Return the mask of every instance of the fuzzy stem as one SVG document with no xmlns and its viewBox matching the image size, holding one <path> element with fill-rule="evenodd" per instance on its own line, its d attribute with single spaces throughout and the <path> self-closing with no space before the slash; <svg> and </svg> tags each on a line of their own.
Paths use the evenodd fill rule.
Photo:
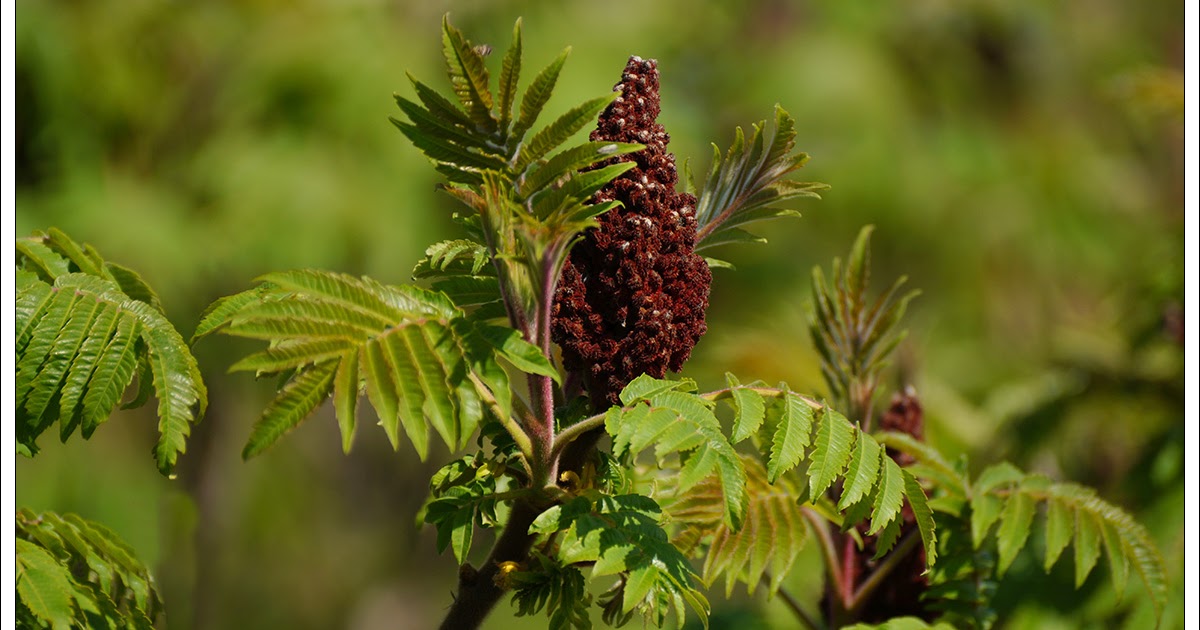
<svg viewBox="0 0 1200 630">
<path fill-rule="evenodd" d="M 553 451 L 555 439 L 554 394 L 554 383 L 550 376 L 530 374 L 529 379 L 531 402 L 534 406 L 536 445 L 535 460 L 540 473 L 545 475 L 544 479 L 553 483 L 556 478 L 557 463 Z M 538 346 L 547 361 L 553 361 L 551 350 L 551 320 L 554 297 L 557 248 L 549 246 L 538 262 L 539 285 L 540 293 L 534 323 L 536 327 L 533 343 Z"/>
<path fill-rule="evenodd" d="M 598 414 L 587 418 L 560 431 L 557 436 L 551 453 L 551 457 L 557 459 L 561 456 L 565 448 L 582 436 L 590 431 L 604 427 L 605 414 Z"/>
</svg>

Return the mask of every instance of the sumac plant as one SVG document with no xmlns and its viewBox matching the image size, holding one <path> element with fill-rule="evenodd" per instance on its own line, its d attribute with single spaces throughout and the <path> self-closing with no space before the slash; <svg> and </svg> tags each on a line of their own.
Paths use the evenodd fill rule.
<svg viewBox="0 0 1200 630">
<path fill-rule="evenodd" d="M 567 59 L 565 50 L 518 90 L 524 64 L 520 21 L 497 69 L 488 47 L 474 45 L 446 20 L 441 33 L 451 95 L 414 78 L 393 123 L 445 179 L 440 190 L 461 203 L 459 237 L 430 246 L 406 285 L 312 269 L 266 273 L 254 287 L 216 302 L 202 315 L 193 340 L 216 333 L 265 341 L 266 347 L 234 363 L 233 370 L 280 377 L 278 391 L 253 428 L 243 454 L 248 459 L 266 450 L 331 398 L 347 453 L 360 418 L 372 414 L 395 449 L 406 440 L 423 459 L 437 440 L 459 455 L 433 475 L 423 517 L 460 566 L 443 628 L 477 628 L 499 601 L 508 597 L 520 615 L 545 614 L 551 628 L 590 628 L 594 618 L 618 627 L 639 616 L 654 627 L 709 619 L 709 588 L 763 590 L 787 604 L 799 626 L 818 628 L 875 623 L 988 627 L 995 620 L 988 601 L 1040 519 L 1044 567 L 1049 570 L 1070 546 L 1079 584 L 1105 554 L 1119 589 L 1136 572 L 1159 608 L 1166 590 L 1161 560 L 1144 527 L 1093 491 L 1000 463 L 970 477 L 965 460 L 948 458 L 924 442 L 920 401 L 910 389 L 887 393 L 882 385 L 907 301 L 902 278 L 877 295 L 869 287 L 871 229 L 864 229 L 844 260 L 813 272 L 810 334 L 828 390 L 815 394 L 727 375 L 725 387 L 704 393 L 680 372 L 703 333 L 713 268 L 729 266 L 706 255 L 719 245 L 763 240 L 744 229 L 751 222 L 796 215 L 792 202 L 815 198 L 825 185 L 791 179 L 808 158 L 795 150 L 795 123 L 784 109 L 735 138 L 697 179 L 678 169 L 659 117 L 659 70 L 655 61 L 631 56 L 614 88 L 545 123 L 540 118 Z M 138 275 L 53 230 L 18 243 L 17 350 L 18 448 L 32 455 L 37 436 L 57 423 L 63 440 L 78 428 L 86 436 L 107 417 L 131 382 L 139 383 L 135 404 L 157 395 L 162 439 L 156 451 L 159 468 L 168 473 L 206 399 L 193 359 Z M 74 619 L 153 618 L 158 608 L 144 576 L 101 531 L 75 519 L 21 513 L 18 593 L 28 625 L 63 627 Z M 827 581 L 816 610 L 782 587 L 805 545 L 818 547 Z M 467 559 L 482 544 L 491 548 L 476 566 Z M 569 144 L 585 128 L 593 128 L 586 142 Z"/>
</svg>

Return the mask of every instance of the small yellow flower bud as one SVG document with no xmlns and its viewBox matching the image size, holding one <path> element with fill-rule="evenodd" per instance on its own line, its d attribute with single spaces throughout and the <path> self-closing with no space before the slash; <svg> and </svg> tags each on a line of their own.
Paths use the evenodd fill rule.
<svg viewBox="0 0 1200 630">
<path fill-rule="evenodd" d="M 494 582 L 497 587 L 506 590 L 511 588 L 509 576 L 513 573 L 518 571 L 522 568 L 519 563 L 511 561 L 506 561 L 498 564 L 497 574 L 494 577 Z"/>
</svg>

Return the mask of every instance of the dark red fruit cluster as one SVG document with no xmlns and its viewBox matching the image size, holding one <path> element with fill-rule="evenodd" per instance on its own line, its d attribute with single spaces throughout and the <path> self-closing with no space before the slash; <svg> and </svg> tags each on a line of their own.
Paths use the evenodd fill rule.
<svg viewBox="0 0 1200 630">
<path fill-rule="evenodd" d="M 706 328 L 705 320 L 711 277 L 706 261 L 693 251 L 696 233 L 695 196 L 674 191 L 677 178 L 674 156 L 665 149 L 670 137 L 656 120 L 660 111 L 659 82 L 656 60 L 630 57 L 620 82 L 613 89 L 622 93 L 602 114 L 590 140 L 641 143 L 646 149 L 608 161 L 634 161 L 637 165 L 597 193 L 593 202 L 620 201 L 624 205 L 599 217 L 600 227 L 592 229 L 573 247 L 556 290 L 551 337 L 562 349 L 565 368 L 583 375 L 594 408 L 617 404 L 619 391 L 640 373 L 662 378 L 667 370 L 679 371 Z"/>
</svg>

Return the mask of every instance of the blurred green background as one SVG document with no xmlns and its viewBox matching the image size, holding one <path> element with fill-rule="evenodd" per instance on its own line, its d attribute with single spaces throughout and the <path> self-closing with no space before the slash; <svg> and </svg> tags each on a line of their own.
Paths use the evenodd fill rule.
<svg viewBox="0 0 1200 630">
<path fill-rule="evenodd" d="M 524 16 L 526 80 L 566 45 L 574 47 L 547 116 L 610 90 L 630 53 L 660 60 L 664 123 L 679 161 L 704 170 L 714 142 L 727 147 L 734 127 L 767 118 L 778 102 L 798 120 L 798 147 L 813 156 L 802 176 L 832 185 L 822 201 L 803 204 L 804 219 L 760 226 L 771 243 L 722 252 L 739 270 L 716 272 L 708 328 L 686 373 L 716 387 L 725 370 L 818 393 L 825 391 L 805 328 L 810 269 L 846 251 L 861 225 L 874 223 L 877 286 L 904 274 L 924 292 L 909 309 L 910 334 L 896 362 L 927 408 L 928 438 L 951 454 L 967 453 L 976 469 L 1004 457 L 1025 468 L 1092 485 L 1146 523 L 1167 560 L 1173 590 L 1162 628 L 1182 627 L 1183 505 L 1183 2 L 1179 0 L 916 0 L 881 4 L 827 0 L 528 2 L 23 0 L 16 2 L 17 235 L 55 225 L 147 277 L 179 330 L 189 336 L 203 307 L 271 270 L 317 266 L 402 283 L 428 243 L 455 236 L 451 199 L 435 194 L 436 173 L 390 124 L 393 91 L 411 94 L 405 71 L 445 90 L 438 24 L 446 11 L 471 40 L 505 49 L 514 19 Z M 151 409 L 118 413 L 90 442 L 46 443 L 40 457 L 17 462 L 17 505 L 79 513 L 112 525 L 154 569 L 167 598 L 168 628 L 420 628 L 434 625 L 450 601 L 455 561 L 435 555 L 432 532 L 414 522 L 431 472 L 449 457 L 439 452 L 422 464 L 408 446 L 394 454 L 379 429 L 363 428 L 349 457 L 343 456 L 328 408 L 262 457 L 242 463 L 239 451 L 273 386 L 224 371 L 248 346 L 222 337 L 196 347 L 212 400 L 173 481 L 158 477 L 149 454 L 155 428 Z M 1028 551 L 997 594 L 1002 628 L 1152 627 L 1152 615 L 1137 579 L 1119 599 L 1102 568 L 1076 593 L 1067 560 L 1047 577 Z M 783 604 L 739 596 L 729 601 L 716 589 L 714 628 L 790 627 Z M 815 554 L 788 584 L 806 605 L 820 598 Z M 539 627 L 545 622 L 514 621 L 503 604 L 488 627 Z"/>
</svg>

